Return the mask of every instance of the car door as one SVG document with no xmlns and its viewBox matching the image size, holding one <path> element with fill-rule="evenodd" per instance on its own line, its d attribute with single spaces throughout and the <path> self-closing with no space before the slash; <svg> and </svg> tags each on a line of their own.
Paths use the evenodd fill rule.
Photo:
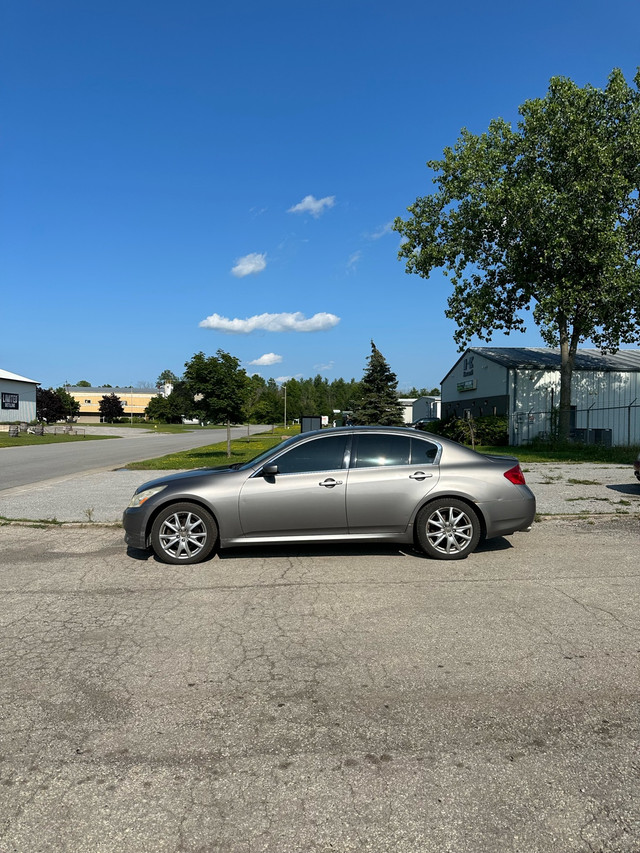
<svg viewBox="0 0 640 853">
<path fill-rule="evenodd" d="M 350 534 L 380 532 L 397 533 L 405 530 L 415 510 L 437 483 L 439 478 L 439 446 L 430 441 L 392 433 L 373 432 L 356 435 L 352 449 L 347 492 L 347 519 Z"/>
<path fill-rule="evenodd" d="M 266 476 L 256 474 L 244 483 L 239 496 L 239 513 L 244 536 L 296 536 L 326 534 L 345 534 L 347 529 L 345 496 L 346 492 L 346 453 L 349 436 L 344 433 L 328 433 L 297 444 L 272 461 L 278 465 L 278 474 Z"/>
</svg>

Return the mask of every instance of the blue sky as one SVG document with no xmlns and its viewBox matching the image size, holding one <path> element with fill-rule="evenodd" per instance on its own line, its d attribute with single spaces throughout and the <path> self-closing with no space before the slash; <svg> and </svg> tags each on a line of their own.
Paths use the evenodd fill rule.
<svg viewBox="0 0 640 853">
<path fill-rule="evenodd" d="M 630 83 L 640 61 L 638 0 L 470 3 L 382 2 L 375 0 L 282 0 L 223 3 L 212 0 L 6 0 L 0 16 L 0 367 L 53 386 L 80 381 L 124 386 L 153 382 L 165 368 L 179 374 L 194 352 L 230 351 L 248 371 L 271 377 L 361 378 L 373 339 L 398 377 L 400 389 L 437 385 L 458 357 L 452 323 L 443 316 L 451 286 L 438 272 L 427 281 L 405 273 L 390 222 L 433 186 L 425 164 L 455 142 L 463 126 L 479 134 L 495 116 L 516 122 L 518 106 L 526 99 L 545 95 L 550 76 L 569 76 L 580 85 L 604 86 L 613 67 L 620 67 Z M 526 335 L 494 336 L 493 345 L 540 346 L 541 340 L 532 325 Z"/>
</svg>

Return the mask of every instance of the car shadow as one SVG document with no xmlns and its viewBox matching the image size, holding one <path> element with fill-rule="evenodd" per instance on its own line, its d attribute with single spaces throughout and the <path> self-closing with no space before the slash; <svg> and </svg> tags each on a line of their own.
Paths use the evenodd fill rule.
<svg viewBox="0 0 640 853">
<path fill-rule="evenodd" d="M 504 537 L 497 537 L 490 539 L 486 539 L 480 542 L 474 553 L 479 553 L 496 552 L 509 550 L 514 548 L 513 542 Z"/>
<path fill-rule="evenodd" d="M 617 492 L 622 494 L 635 495 L 640 495 L 640 481 L 635 483 L 615 484 L 608 484 L 606 488 Z"/>
<path fill-rule="evenodd" d="M 403 556 L 435 562 L 446 562 L 435 560 L 411 545 L 399 546 L 393 543 L 386 544 L 346 543 L 318 544 L 282 543 L 275 545 L 255 545 L 217 550 L 203 562 L 207 562 L 216 558 L 220 560 L 257 559 L 272 559 L 298 557 L 330 557 L 351 558 L 355 556 Z M 487 540 L 483 540 L 476 549 L 475 553 L 497 552 L 512 549 L 513 545 L 504 536 Z M 163 564 L 155 555 L 152 549 L 139 549 L 127 545 L 127 557 L 142 562 L 152 561 Z"/>
<path fill-rule="evenodd" d="M 154 554 L 152 549 L 143 549 L 135 548 L 131 546 L 127 546 L 127 556 L 134 560 L 143 561 L 147 561 L 154 558 Z"/>
<path fill-rule="evenodd" d="M 270 559 L 288 557 L 342 557 L 347 558 L 357 556 L 403 556 L 427 560 L 431 562 L 445 562 L 436 560 L 411 545 L 383 544 L 344 543 L 318 544 L 283 543 L 275 545 L 257 545 L 229 548 L 217 552 L 217 557 L 222 560 L 231 559 Z M 514 546 L 505 538 L 499 537 L 481 542 L 477 548 L 475 553 L 501 551 L 510 549 Z"/>
</svg>

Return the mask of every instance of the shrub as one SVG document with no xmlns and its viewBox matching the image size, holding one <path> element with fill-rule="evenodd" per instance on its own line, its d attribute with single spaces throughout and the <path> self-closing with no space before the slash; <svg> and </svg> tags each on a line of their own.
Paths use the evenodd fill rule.
<svg viewBox="0 0 640 853">
<path fill-rule="evenodd" d="M 421 425 L 421 429 L 466 444 L 477 444 L 487 446 L 505 446 L 509 444 L 508 433 L 508 415 L 488 415 L 469 419 L 463 419 L 455 416 Z"/>
</svg>

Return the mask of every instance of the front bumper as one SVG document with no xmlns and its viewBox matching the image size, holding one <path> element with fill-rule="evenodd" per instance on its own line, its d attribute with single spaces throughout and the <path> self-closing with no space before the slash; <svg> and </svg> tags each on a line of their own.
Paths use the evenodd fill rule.
<svg viewBox="0 0 640 853">
<path fill-rule="evenodd" d="M 146 537 L 146 530 L 148 514 L 138 507 L 131 507 L 124 510 L 122 522 L 125 533 L 124 540 L 126 544 L 132 547 L 140 549 L 145 549 L 149 546 Z"/>
</svg>

